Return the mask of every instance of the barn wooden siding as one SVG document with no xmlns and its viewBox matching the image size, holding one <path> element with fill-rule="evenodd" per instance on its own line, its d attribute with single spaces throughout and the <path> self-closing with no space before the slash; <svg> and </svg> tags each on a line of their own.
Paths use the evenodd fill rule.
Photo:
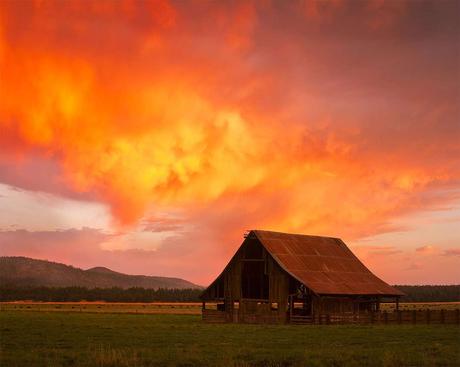
<svg viewBox="0 0 460 367">
<path fill-rule="evenodd" d="M 229 322 L 262 323 L 282 323 L 286 322 L 290 277 L 274 260 L 266 250 L 258 243 L 257 239 L 247 237 L 244 243 L 234 256 L 223 272 L 207 290 L 202 298 L 205 300 L 213 300 L 222 301 L 224 305 L 225 311 L 204 310 L 203 317 L 204 321 Z M 242 289 L 242 270 L 243 264 L 258 261 L 258 259 L 247 258 L 246 249 L 249 244 L 260 247 L 262 255 L 260 259 L 264 266 L 265 273 L 268 277 L 268 298 L 243 298 Z M 276 304 L 276 309 L 272 309 L 274 304 Z M 218 312 L 222 313 L 218 317 Z"/>
<path fill-rule="evenodd" d="M 299 235 L 255 230 L 248 233 L 243 243 L 220 275 L 216 279 L 202 294 L 203 306 L 203 320 L 210 322 L 277 323 L 294 322 L 321 323 L 324 315 L 330 324 L 336 320 L 350 320 L 350 315 L 377 313 L 381 300 L 386 297 L 392 297 L 397 302 L 402 293 L 379 279 L 363 265 L 339 238 Z M 206 302 L 218 302 L 217 310 L 206 308 Z"/>
</svg>

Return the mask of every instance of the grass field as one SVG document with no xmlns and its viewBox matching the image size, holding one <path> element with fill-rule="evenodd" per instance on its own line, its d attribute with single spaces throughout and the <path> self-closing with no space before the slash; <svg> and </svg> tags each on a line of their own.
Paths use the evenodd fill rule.
<svg viewBox="0 0 460 367">
<path fill-rule="evenodd" d="M 0 302 L 0 310 L 5 311 L 29 311 L 52 312 L 66 312 L 111 313 L 162 314 L 176 314 L 201 315 L 201 303 L 194 302 L 180 303 L 177 302 L 173 303 L 162 302 L 152 303 L 117 303 L 95 302 L 37 302 L 22 301 L 18 302 Z M 416 310 L 425 309 L 438 310 L 443 309 L 447 310 L 460 309 L 460 302 L 433 302 L 429 303 L 400 303 L 400 310 Z M 382 310 L 392 311 L 395 307 L 394 303 L 388 303 L 381 306 Z M 207 303 L 207 308 L 216 308 L 216 304 Z"/>
<path fill-rule="evenodd" d="M 241 325 L 235 324 L 215 325 L 202 323 L 198 315 L 151 314 L 66 312 L 33 311 L 25 312 L 3 310 L 0 314 L 1 347 L 0 362 L 1 367 L 18 366 L 215 366 L 460 366 L 460 328 L 456 326 L 397 325 L 389 326 L 295 326 Z"/>
</svg>

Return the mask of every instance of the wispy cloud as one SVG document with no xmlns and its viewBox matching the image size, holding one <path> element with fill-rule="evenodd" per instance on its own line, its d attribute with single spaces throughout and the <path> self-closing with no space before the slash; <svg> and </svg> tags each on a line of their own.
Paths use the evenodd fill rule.
<svg viewBox="0 0 460 367">
<path fill-rule="evenodd" d="M 448 249 L 444 251 L 443 255 L 446 256 L 460 256 L 460 248 L 451 248 L 453 249 Z"/>
<path fill-rule="evenodd" d="M 168 217 L 149 217 L 142 220 L 141 223 L 142 228 L 144 231 L 155 232 L 178 232 L 183 229 L 186 223 L 184 219 Z"/>
<path fill-rule="evenodd" d="M 431 255 L 438 253 L 439 253 L 439 251 L 437 247 L 432 245 L 424 245 L 426 246 L 417 247 L 415 251 L 420 254 Z"/>
<path fill-rule="evenodd" d="M 420 270 L 424 268 L 423 264 L 418 262 L 413 262 L 406 268 L 404 269 L 410 271 L 415 270 Z"/>
</svg>

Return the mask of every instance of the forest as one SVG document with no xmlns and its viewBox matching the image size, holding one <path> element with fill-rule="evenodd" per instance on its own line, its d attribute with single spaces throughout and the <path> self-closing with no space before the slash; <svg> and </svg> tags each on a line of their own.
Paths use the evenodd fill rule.
<svg viewBox="0 0 460 367">
<path fill-rule="evenodd" d="M 15 301 L 24 301 L 63 302 L 95 301 L 116 302 L 197 302 L 202 291 L 199 289 L 160 289 L 132 288 L 124 289 L 115 287 L 113 288 L 96 288 L 74 287 L 8 287 L 0 286 L 0 302 Z"/>
<path fill-rule="evenodd" d="M 60 287 L 28 287 L 0 286 L 0 301 L 4 302 L 11 301 L 22 301 L 26 300 L 33 301 L 56 302 L 98 301 L 115 302 L 198 302 L 202 290 L 198 289 L 167 289 L 161 288 L 157 289 L 135 288 L 124 289 L 115 287 L 111 288 Z M 460 285 L 423 285 L 419 286 L 407 285 L 397 285 L 396 287 L 407 295 L 401 298 L 401 302 L 460 302 Z"/>
</svg>

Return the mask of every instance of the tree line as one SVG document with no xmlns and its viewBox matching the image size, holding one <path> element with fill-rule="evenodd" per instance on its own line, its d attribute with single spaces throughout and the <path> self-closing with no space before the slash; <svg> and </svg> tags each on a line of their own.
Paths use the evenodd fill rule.
<svg viewBox="0 0 460 367">
<path fill-rule="evenodd" d="M 396 285 L 395 287 L 407 295 L 401 298 L 401 302 L 460 302 L 460 285 L 422 285 L 418 286 L 408 285 Z"/>
<path fill-rule="evenodd" d="M 74 287 L 20 287 L 2 286 L 0 289 L 0 301 L 4 302 L 9 301 L 19 301 L 24 300 L 50 302 L 68 302 L 91 301 L 122 302 L 198 302 L 202 290 L 198 289 L 159 289 L 131 288 L 126 289 L 114 287 L 115 288 L 96 288 Z"/>
<path fill-rule="evenodd" d="M 203 291 L 199 289 L 161 289 L 130 288 L 126 289 L 118 288 L 96 288 L 74 287 L 29 287 L 7 286 L 0 286 L 0 301 L 4 302 L 9 301 L 19 301 L 23 300 L 53 302 L 103 301 L 112 302 L 200 302 L 199 296 Z M 403 292 L 407 295 L 401 298 L 401 302 L 460 302 L 460 285 L 424 285 L 420 286 L 400 285 L 394 286 Z"/>
</svg>

